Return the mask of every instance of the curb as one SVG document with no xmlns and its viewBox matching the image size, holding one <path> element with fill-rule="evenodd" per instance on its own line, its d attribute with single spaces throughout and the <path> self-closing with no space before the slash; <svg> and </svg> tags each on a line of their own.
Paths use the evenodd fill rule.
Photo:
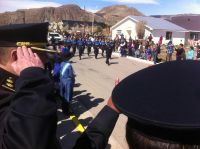
<svg viewBox="0 0 200 149">
<path fill-rule="evenodd" d="M 132 57 L 130 56 L 125 57 L 130 60 L 134 60 L 135 61 L 140 62 L 151 65 L 155 65 L 154 64 L 153 62 L 141 59 Z M 115 56 L 120 57 L 120 54 L 115 52 L 111 53 Z"/>
</svg>

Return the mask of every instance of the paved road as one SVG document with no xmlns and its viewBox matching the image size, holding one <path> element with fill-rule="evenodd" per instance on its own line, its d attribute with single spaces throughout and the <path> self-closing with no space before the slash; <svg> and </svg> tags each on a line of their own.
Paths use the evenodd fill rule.
<svg viewBox="0 0 200 149">
<path fill-rule="evenodd" d="M 111 61 L 111 65 L 109 66 L 105 64 L 105 58 L 100 57 L 96 60 L 93 55 L 89 57 L 85 54 L 82 60 L 79 60 L 77 56 L 72 59 L 72 64 L 74 68 L 76 75 L 75 100 L 72 105 L 73 105 L 74 110 L 79 118 L 81 122 L 85 126 L 89 125 L 88 124 L 106 104 L 107 100 L 110 96 L 112 92 L 115 83 L 115 79 L 118 78 L 121 80 L 133 73 L 138 71 L 148 66 L 148 64 L 143 63 L 115 56 L 114 55 Z M 128 149 L 125 138 L 125 126 L 127 119 L 125 116 L 121 115 L 112 134 L 112 136 L 109 143 L 108 148 L 115 149 Z"/>
</svg>

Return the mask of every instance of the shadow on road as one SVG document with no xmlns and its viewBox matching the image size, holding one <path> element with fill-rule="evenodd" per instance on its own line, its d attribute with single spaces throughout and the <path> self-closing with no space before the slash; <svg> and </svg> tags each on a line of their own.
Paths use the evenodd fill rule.
<svg viewBox="0 0 200 149">
<path fill-rule="evenodd" d="M 111 57 L 111 59 L 119 59 L 119 57 Z"/>
<path fill-rule="evenodd" d="M 85 90 L 81 90 L 83 91 L 75 91 L 74 94 L 74 100 L 72 102 L 72 106 L 74 111 L 79 111 L 77 112 L 76 112 L 76 116 L 79 117 L 79 116 L 87 111 L 89 111 L 91 108 L 96 107 L 100 104 L 99 103 L 103 102 L 105 100 L 102 98 L 93 98 L 95 97 L 91 96 L 91 93 L 87 93 L 87 91 Z"/>
<path fill-rule="evenodd" d="M 62 113 L 63 112 L 58 110 L 57 114 L 58 118 L 57 129 L 57 137 L 59 140 L 60 144 L 63 149 L 72 149 L 75 144 L 77 139 L 80 137 L 80 133 L 75 130 L 76 127 L 71 119 L 66 115 Z M 87 117 L 89 118 L 79 120 L 83 127 L 87 126 L 90 121 L 91 123 L 92 117 Z M 58 108 L 59 109 L 61 109 L 60 105 Z"/>
<path fill-rule="evenodd" d="M 83 93 L 87 91 L 85 90 L 81 90 L 83 91 L 75 91 L 73 94 L 74 97 Z"/>
<path fill-rule="evenodd" d="M 119 62 L 110 62 L 110 65 L 119 64 Z"/>
<path fill-rule="evenodd" d="M 73 86 L 76 87 L 80 87 L 82 85 L 79 83 L 77 83 Z"/>
<path fill-rule="evenodd" d="M 85 57 L 81 58 L 81 60 L 88 59 L 92 59 L 94 57 Z"/>
<path fill-rule="evenodd" d="M 90 115 L 86 115 L 84 116 L 81 114 L 83 114 L 91 109 L 91 108 L 96 107 L 102 102 L 105 100 L 101 98 L 96 98 L 95 100 L 93 96 L 91 96 L 91 93 L 88 93 L 87 90 L 77 90 L 79 91 L 74 91 L 74 98 L 71 103 L 71 107 L 73 111 L 73 112 L 79 120 L 79 121 L 84 127 L 88 126 L 88 125 L 93 119 Z M 80 137 L 80 133 L 75 130 L 75 126 L 72 120 L 66 115 L 62 113 L 61 109 L 61 100 L 57 100 L 58 104 L 58 109 L 57 116 L 58 114 L 57 133 L 57 138 L 59 139 L 61 147 L 64 149 L 72 149 L 75 144 L 77 139 Z M 80 87 L 81 85 L 80 83 L 76 83 L 74 87 Z M 112 147 L 111 146 L 109 143 L 106 149 L 110 149 Z"/>
<path fill-rule="evenodd" d="M 70 61 L 71 64 L 74 64 L 78 62 Z"/>
</svg>

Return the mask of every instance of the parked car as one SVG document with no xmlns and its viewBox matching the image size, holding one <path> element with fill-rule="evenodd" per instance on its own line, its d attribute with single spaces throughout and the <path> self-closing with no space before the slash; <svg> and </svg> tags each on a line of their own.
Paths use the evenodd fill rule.
<svg viewBox="0 0 200 149">
<path fill-rule="evenodd" d="M 52 40 L 53 37 L 56 43 L 56 41 L 59 42 L 60 42 L 64 40 L 63 36 L 56 32 L 49 32 L 48 35 L 48 41 L 50 41 Z"/>
</svg>

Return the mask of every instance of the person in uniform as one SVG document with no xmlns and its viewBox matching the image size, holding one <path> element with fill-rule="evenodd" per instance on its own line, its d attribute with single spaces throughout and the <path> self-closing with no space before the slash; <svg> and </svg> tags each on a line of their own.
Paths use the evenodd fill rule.
<svg viewBox="0 0 200 149">
<path fill-rule="evenodd" d="M 122 113 L 128 117 L 128 120 L 126 126 L 126 139 L 130 149 L 195 149 L 200 148 L 200 110 L 199 106 L 200 104 L 199 99 L 200 81 L 192 78 L 198 78 L 200 71 L 198 68 L 200 67 L 200 62 L 196 61 L 174 61 L 172 62 L 164 63 L 152 66 L 135 73 L 129 76 L 122 81 L 114 88 L 110 101 L 114 103 L 109 108 L 108 106 L 103 109 L 89 126 L 82 136 L 77 141 L 74 149 L 77 149 L 83 147 L 91 149 L 102 149 L 106 147 L 107 142 L 120 113 Z M 149 88 L 148 84 L 152 84 L 152 88 Z M 166 90 L 168 91 L 166 95 Z"/>
<path fill-rule="evenodd" d="M 48 25 L 46 22 L 41 24 L 22 24 L 3 26 L 0 27 L 0 102 L 0 149 L 56 149 L 60 148 L 56 138 L 57 116 L 57 105 L 52 95 L 53 91 L 53 83 L 45 71 L 42 60 L 46 60 L 42 56 L 44 50 L 33 46 L 46 42 L 47 37 Z M 41 50 L 40 54 L 33 53 L 31 49 L 21 45 L 28 45 L 35 49 Z M 50 52 L 50 50 L 46 50 L 46 52 Z"/>
<path fill-rule="evenodd" d="M 94 42 L 94 46 L 93 47 L 94 49 L 95 59 L 97 59 L 99 52 L 100 42 L 98 38 L 96 38 Z"/>
<path fill-rule="evenodd" d="M 101 42 L 101 47 L 102 53 L 102 57 L 104 57 L 104 52 L 106 49 L 106 43 L 105 39 L 102 39 Z"/>
<path fill-rule="evenodd" d="M 70 51 L 72 45 L 72 41 L 71 36 L 68 36 L 66 40 L 65 39 L 64 43 L 67 47 L 69 50 Z"/>
<path fill-rule="evenodd" d="M 91 39 L 88 38 L 86 41 L 87 49 L 88 56 L 90 56 L 92 46 L 92 42 Z"/>
<path fill-rule="evenodd" d="M 72 40 L 72 47 L 73 55 L 75 56 L 77 46 L 77 42 L 76 37 L 73 37 Z"/>
<path fill-rule="evenodd" d="M 81 60 L 81 57 L 84 51 L 84 42 L 82 38 L 79 38 L 78 42 L 77 40 L 77 45 L 79 52 L 79 60 Z"/>
<path fill-rule="evenodd" d="M 114 44 L 112 40 L 111 40 L 107 42 L 106 43 L 106 64 L 109 65 L 110 65 L 109 59 L 111 59 L 112 52 L 114 48 Z"/>
</svg>

